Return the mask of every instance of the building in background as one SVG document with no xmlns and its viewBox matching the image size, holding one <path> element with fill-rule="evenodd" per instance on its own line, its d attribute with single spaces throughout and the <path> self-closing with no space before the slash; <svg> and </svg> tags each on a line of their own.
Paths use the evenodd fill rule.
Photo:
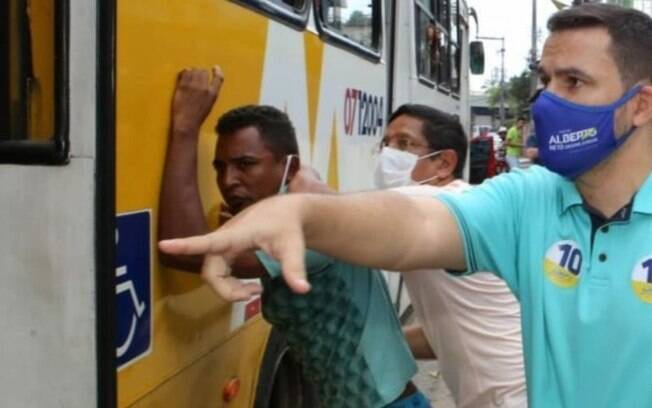
<svg viewBox="0 0 652 408">
<path fill-rule="evenodd" d="M 499 106 L 492 106 L 489 101 L 490 96 L 483 92 L 471 92 L 470 98 L 472 137 L 477 136 L 481 129 L 485 129 L 488 131 L 494 131 L 501 126 L 507 126 L 500 123 Z M 514 115 L 509 106 L 505 107 L 506 122 L 510 122 Z"/>
</svg>

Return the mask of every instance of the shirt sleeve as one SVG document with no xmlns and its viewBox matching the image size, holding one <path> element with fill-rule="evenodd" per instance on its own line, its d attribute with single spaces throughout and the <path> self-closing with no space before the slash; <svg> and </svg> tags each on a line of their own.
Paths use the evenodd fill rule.
<svg viewBox="0 0 652 408">
<path fill-rule="evenodd" d="M 451 194 L 443 193 L 438 197 L 450 210 L 457 222 L 464 252 L 467 270 L 460 273 L 466 274 L 481 271 L 493 272 L 504 279 L 514 291 L 518 286 L 517 253 L 521 222 L 524 211 L 524 200 L 527 175 L 521 171 L 514 171 L 487 181 L 479 186 L 460 194 Z"/>
<path fill-rule="evenodd" d="M 305 260 L 307 273 L 311 274 L 320 272 L 334 263 L 334 259 L 330 257 L 311 250 L 306 250 Z M 256 256 L 272 279 L 282 276 L 282 269 L 280 263 L 262 250 L 256 251 Z"/>
</svg>

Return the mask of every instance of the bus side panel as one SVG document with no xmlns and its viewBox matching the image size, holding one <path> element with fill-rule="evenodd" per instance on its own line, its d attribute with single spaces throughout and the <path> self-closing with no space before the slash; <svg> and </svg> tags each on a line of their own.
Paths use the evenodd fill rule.
<svg viewBox="0 0 652 408">
<path fill-rule="evenodd" d="M 70 126 L 71 159 L 68 164 L 56 167 L 2 165 L 0 177 L 0 269 L 2 276 L 0 299 L 0 398 L 2 407 L 40 408 L 45 407 L 87 408 L 97 405 L 95 278 L 94 246 L 95 116 L 95 4 L 84 0 L 70 0 L 70 37 L 69 41 L 70 77 Z"/>
<path fill-rule="evenodd" d="M 313 166 L 329 181 L 337 178 L 340 191 L 353 191 L 374 189 L 373 174 L 376 157 L 386 122 L 386 66 L 382 60 L 376 62 L 363 59 L 348 51 L 328 44 L 324 50 L 320 95 L 316 126 L 316 144 L 314 148 Z"/>
<path fill-rule="evenodd" d="M 0 392 L 4 407 L 34 407 L 59 406 L 84 408 L 95 405 L 95 335 L 93 238 L 93 181 L 94 161 L 90 159 L 76 159 L 65 167 L 45 169 L 41 167 L 20 168 L 16 167 L 4 168 L 0 175 L 0 183 L 3 187 L 0 217 L 0 230 L 4 232 L 0 244 L 0 268 L 3 278 L 0 288 L 0 329 L 1 333 L 0 358 L 3 367 L 0 371 Z"/>
<path fill-rule="evenodd" d="M 151 349 L 141 357 L 124 365 L 118 372 L 118 406 L 124 407 L 166 395 L 166 406 L 189 406 L 186 392 L 170 392 L 181 384 L 188 384 L 199 369 L 206 380 L 192 385 L 194 402 L 204 394 L 207 401 L 214 401 L 222 378 L 227 375 L 240 376 L 244 390 L 254 382 L 243 378 L 256 376 L 258 366 L 243 367 L 238 361 L 250 362 L 262 356 L 257 344 L 235 341 L 241 345 L 236 356 L 228 355 L 234 351 L 221 345 L 230 337 L 249 330 L 265 331 L 268 327 L 261 319 L 256 319 L 244 329 L 237 329 L 244 319 L 246 305 L 232 306 L 220 300 L 195 274 L 162 268 L 159 264 L 155 245 L 157 225 L 158 199 L 167 145 L 170 107 L 177 73 L 187 67 L 201 67 L 207 69 L 216 64 L 221 66 L 227 79 L 218 102 L 202 128 L 199 143 L 199 183 L 207 214 L 216 215 L 219 198 L 211 165 L 216 138 L 213 130 L 218 116 L 232 107 L 259 102 L 268 23 L 268 18 L 230 1 L 198 0 L 181 2 L 137 1 L 120 0 L 118 4 L 117 29 L 117 105 L 116 210 L 119 215 L 149 210 L 151 217 L 151 280 L 152 318 Z M 132 316 L 117 316 L 120 321 Z"/>
<path fill-rule="evenodd" d="M 293 123 L 296 131 L 302 161 L 313 166 L 330 186 L 338 190 L 349 191 L 373 188 L 373 170 L 375 162 L 375 151 L 381 139 L 385 121 L 386 87 L 386 67 L 382 61 L 369 61 L 347 50 L 324 42 L 314 32 L 306 32 L 303 37 L 297 36 L 295 31 L 278 23 L 270 23 L 268 34 L 260 102 L 285 109 Z"/>
<path fill-rule="evenodd" d="M 257 317 L 246 324 L 237 334 L 221 344 L 194 364 L 184 369 L 133 405 L 134 408 L 148 408 L 171 407 L 175 406 L 196 408 L 239 407 L 250 407 L 255 397 L 256 383 L 262 358 L 270 331 L 270 326 L 266 324 L 260 324 L 261 317 Z M 234 378 L 238 379 L 238 391 L 232 399 L 225 401 L 223 395 L 223 390 Z M 242 352 L 243 344 L 250 350 L 247 354 Z M 247 373 L 243 377 L 238 373 Z"/>
<path fill-rule="evenodd" d="M 461 49 L 460 74 L 461 78 L 460 99 L 460 105 L 461 109 L 460 116 L 460 120 L 466 131 L 469 138 L 472 136 L 471 129 L 471 120 L 470 101 L 469 97 L 470 93 L 470 69 L 469 64 L 470 54 L 469 50 L 470 32 L 468 12 L 466 1 L 460 0 L 460 32 Z M 468 159 L 465 171 L 465 176 L 468 180 Z"/>
</svg>

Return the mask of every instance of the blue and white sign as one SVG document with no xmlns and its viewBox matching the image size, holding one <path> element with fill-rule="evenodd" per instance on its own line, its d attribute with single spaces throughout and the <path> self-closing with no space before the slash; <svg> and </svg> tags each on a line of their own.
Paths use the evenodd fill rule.
<svg viewBox="0 0 652 408">
<path fill-rule="evenodd" d="M 116 287 L 117 321 L 116 350 L 119 369 L 146 355 L 151 351 L 152 339 L 151 286 L 151 254 L 150 211 L 138 212 L 118 215 L 116 222 Z"/>
</svg>

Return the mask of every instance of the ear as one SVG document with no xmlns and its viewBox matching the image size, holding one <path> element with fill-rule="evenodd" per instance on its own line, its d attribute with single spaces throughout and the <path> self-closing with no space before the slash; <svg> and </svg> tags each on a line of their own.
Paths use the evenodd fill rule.
<svg viewBox="0 0 652 408">
<path fill-rule="evenodd" d="M 439 164 L 437 174 L 441 179 L 447 178 L 454 174 L 456 167 L 458 163 L 458 159 L 457 155 L 455 151 L 451 149 L 444 150 L 438 155 L 439 159 Z"/>
<path fill-rule="evenodd" d="M 649 123 L 652 119 L 652 85 L 647 85 L 642 87 L 638 95 L 636 108 L 633 114 L 632 120 L 633 124 L 637 127 L 641 127 Z"/>
<path fill-rule="evenodd" d="M 290 161 L 291 159 L 291 161 L 288 172 L 288 183 L 293 179 L 296 174 L 301 168 L 301 163 L 299 155 L 292 155 Z"/>
</svg>

